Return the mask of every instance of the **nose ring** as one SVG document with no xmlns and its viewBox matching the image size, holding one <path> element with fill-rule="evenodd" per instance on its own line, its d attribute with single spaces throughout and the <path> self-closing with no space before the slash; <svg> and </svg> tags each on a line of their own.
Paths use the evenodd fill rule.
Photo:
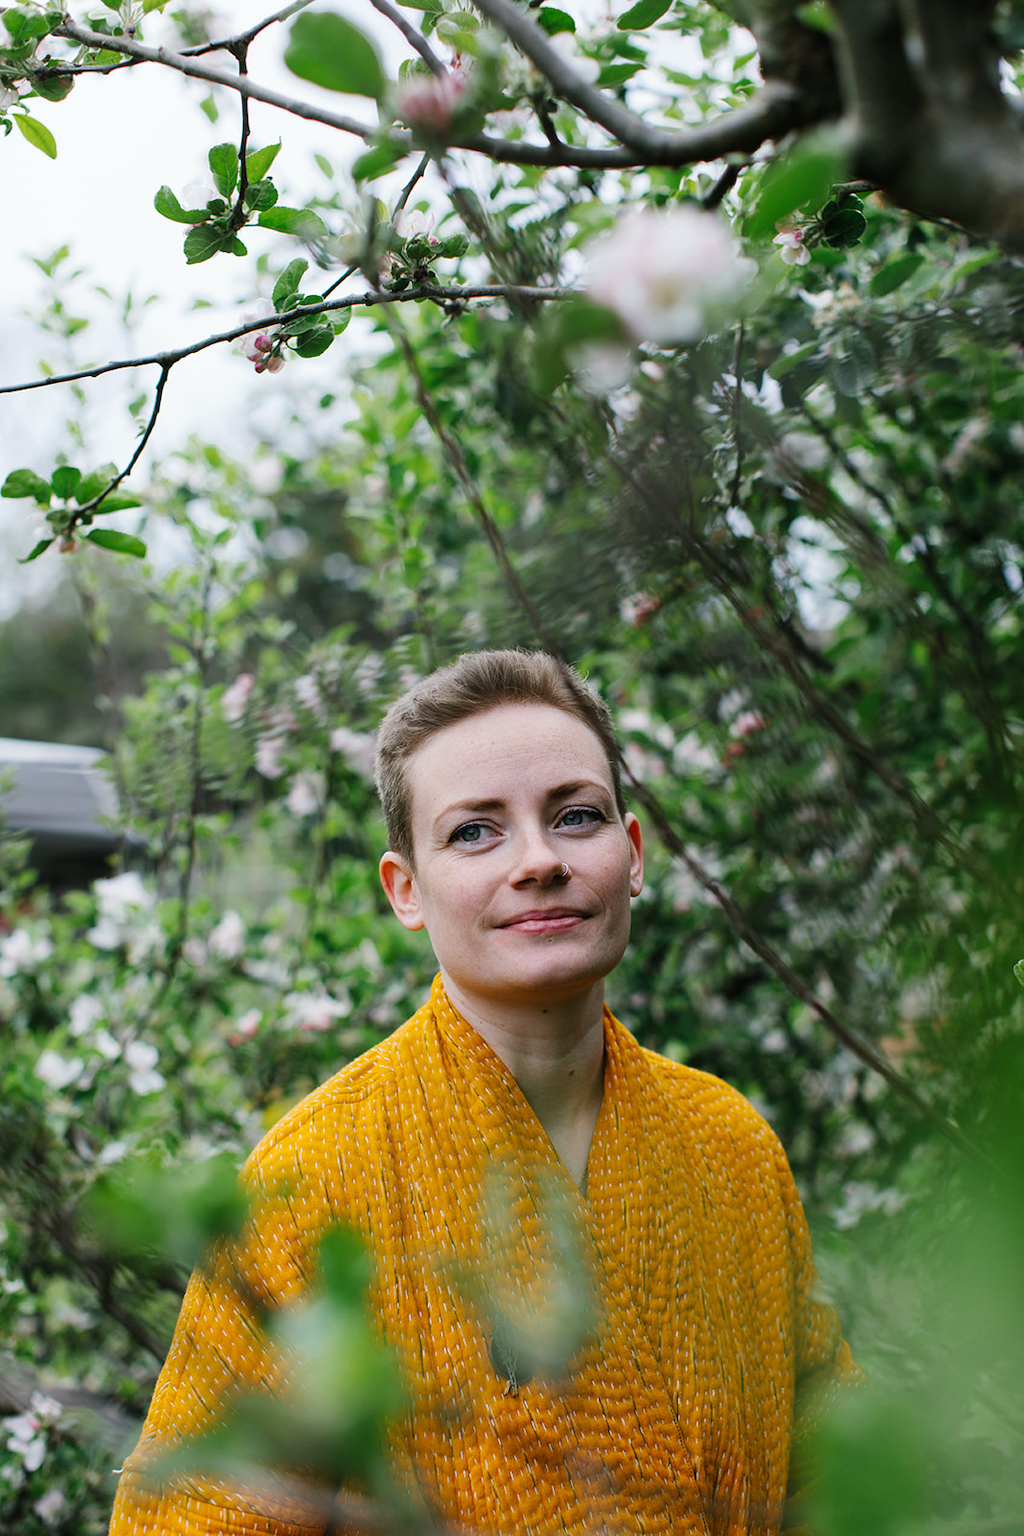
<svg viewBox="0 0 1024 1536">
<path fill-rule="evenodd" d="M 563 862 L 558 876 L 563 880 L 568 880 L 571 875 L 571 871 L 567 863 Z"/>
</svg>

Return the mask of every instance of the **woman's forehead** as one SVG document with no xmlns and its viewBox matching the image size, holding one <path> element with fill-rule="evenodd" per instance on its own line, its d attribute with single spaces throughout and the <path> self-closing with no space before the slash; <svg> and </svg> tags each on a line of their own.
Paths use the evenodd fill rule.
<svg viewBox="0 0 1024 1536">
<path fill-rule="evenodd" d="M 431 735 L 411 756 L 406 765 L 414 818 L 433 816 L 440 801 L 505 798 L 528 788 L 533 793 L 551 793 L 559 784 L 591 779 L 612 792 L 612 775 L 601 741 L 588 725 L 572 714 L 548 704 L 504 704 L 469 717 Z"/>
</svg>

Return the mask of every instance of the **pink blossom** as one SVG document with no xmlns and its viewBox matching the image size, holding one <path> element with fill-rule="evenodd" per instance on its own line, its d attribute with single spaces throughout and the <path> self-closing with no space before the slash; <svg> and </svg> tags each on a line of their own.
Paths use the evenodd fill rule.
<svg viewBox="0 0 1024 1536">
<path fill-rule="evenodd" d="M 764 729 L 766 724 L 765 720 L 758 712 L 751 710 L 746 710 L 737 715 L 730 728 L 730 735 L 735 738 L 741 738 Z"/>
<path fill-rule="evenodd" d="M 805 265 L 809 263 L 811 258 L 811 252 L 804 243 L 804 236 L 803 231 L 795 228 L 787 228 L 780 231 L 774 238 L 773 243 L 780 247 L 780 255 L 783 262 L 789 265 Z"/>
<path fill-rule="evenodd" d="M 732 314 L 755 269 L 752 262 L 739 256 L 726 226 L 714 215 L 683 204 L 666 211 L 646 209 L 623 216 L 613 230 L 594 243 L 587 288 L 591 299 L 616 313 L 635 340 L 666 344 L 694 341 Z"/>
<path fill-rule="evenodd" d="M 252 674 L 244 673 L 239 675 L 225 691 L 221 698 L 221 710 L 224 717 L 229 723 L 236 724 L 245 716 L 248 699 L 254 685 L 254 678 Z"/>
<path fill-rule="evenodd" d="M 257 373 L 269 372 L 276 373 L 284 366 L 284 358 L 274 349 L 280 345 L 280 326 L 268 326 L 262 330 L 249 332 L 240 339 L 240 348 L 247 359 L 253 362 Z M 258 321 L 275 313 L 274 303 L 265 299 L 259 299 L 252 310 L 243 314 L 242 323 L 248 323 Z"/>
<path fill-rule="evenodd" d="M 400 82 L 397 91 L 397 115 L 410 127 L 430 137 L 443 138 L 451 129 L 453 116 L 461 103 L 466 90 L 465 76 L 452 72 L 440 77 L 413 75 Z"/>
<path fill-rule="evenodd" d="M 235 1047 L 254 1037 L 262 1021 L 263 1016 L 261 1010 L 257 1008 L 252 1008 L 246 1012 L 235 1021 L 234 1029 L 228 1038 L 228 1043 Z"/>
</svg>

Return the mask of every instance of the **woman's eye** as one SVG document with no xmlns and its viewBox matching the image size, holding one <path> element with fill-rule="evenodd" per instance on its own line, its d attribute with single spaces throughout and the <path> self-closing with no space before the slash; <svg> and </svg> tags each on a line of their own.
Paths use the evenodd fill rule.
<svg viewBox="0 0 1024 1536">
<path fill-rule="evenodd" d="M 587 825 L 604 821 L 605 817 L 601 811 L 592 807 L 574 807 L 566 810 L 561 814 L 560 825 L 573 827 Z"/>
<path fill-rule="evenodd" d="M 451 834 L 450 843 L 476 844 L 483 841 L 489 829 L 482 823 L 475 822 L 461 825 Z"/>
</svg>

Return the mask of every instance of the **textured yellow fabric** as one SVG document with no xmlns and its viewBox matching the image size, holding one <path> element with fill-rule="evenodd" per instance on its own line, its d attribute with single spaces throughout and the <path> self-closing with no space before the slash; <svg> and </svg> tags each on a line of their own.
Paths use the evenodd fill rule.
<svg viewBox="0 0 1024 1536">
<path fill-rule="evenodd" d="M 206 1276 L 193 1277 L 140 1444 L 122 1478 L 110 1536 L 303 1536 L 322 1527 L 308 1510 L 280 1502 L 269 1515 L 237 1488 L 197 1481 L 154 1494 L 142 1475 L 148 1450 L 205 1424 L 236 1382 L 274 1387 L 274 1368 L 238 1298 L 234 1275 L 267 1307 L 293 1300 L 308 1287 L 317 1241 L 337 1221 L 356 1225 L 372 1243 L 378 1269 L 372 1299 L 382 1338 L 398 1353 L 407 1378 L 411 1408 L 392 1436 L 395 1459 L 426 1503 L 452 1521 L 494 1535 L 770 1536 L 782 1526 L 791 1441 L 799 1432 L 799 1397 L 821 1404 L 856 1373 L 833 1312 L 818 1301 L 805 1220 L 782 1148 L 744 1097 L 719 1080 L 646 1052 L 606 1010 L 604 1095 L 588 1163 L 586 1197 L 577 1190 L 511 1075 L 474 1029 L 453 1010 L 438 978 L 429 1003 L 396 1033 L 306 1098 L 259 1144 L 244 1173 L 258 1200 L 250 1233 Z M 552 1237 L 544 1213 L 553 1200 L 574 1218 L 596 1297 L 596 1322 L 561 1380 L 530 1379 L 514 1394 L 493 1361 L 486 1301 L 470 1300 L 456 1272 L 489 1276 L 493 1305 L 509 1314 L 536 1298 L 538 1276 L 551 1271 Z M 504 1203 L 495 1208 L 488 1191 L 495 1169 L 501 1170 Z"/>
</svg>

